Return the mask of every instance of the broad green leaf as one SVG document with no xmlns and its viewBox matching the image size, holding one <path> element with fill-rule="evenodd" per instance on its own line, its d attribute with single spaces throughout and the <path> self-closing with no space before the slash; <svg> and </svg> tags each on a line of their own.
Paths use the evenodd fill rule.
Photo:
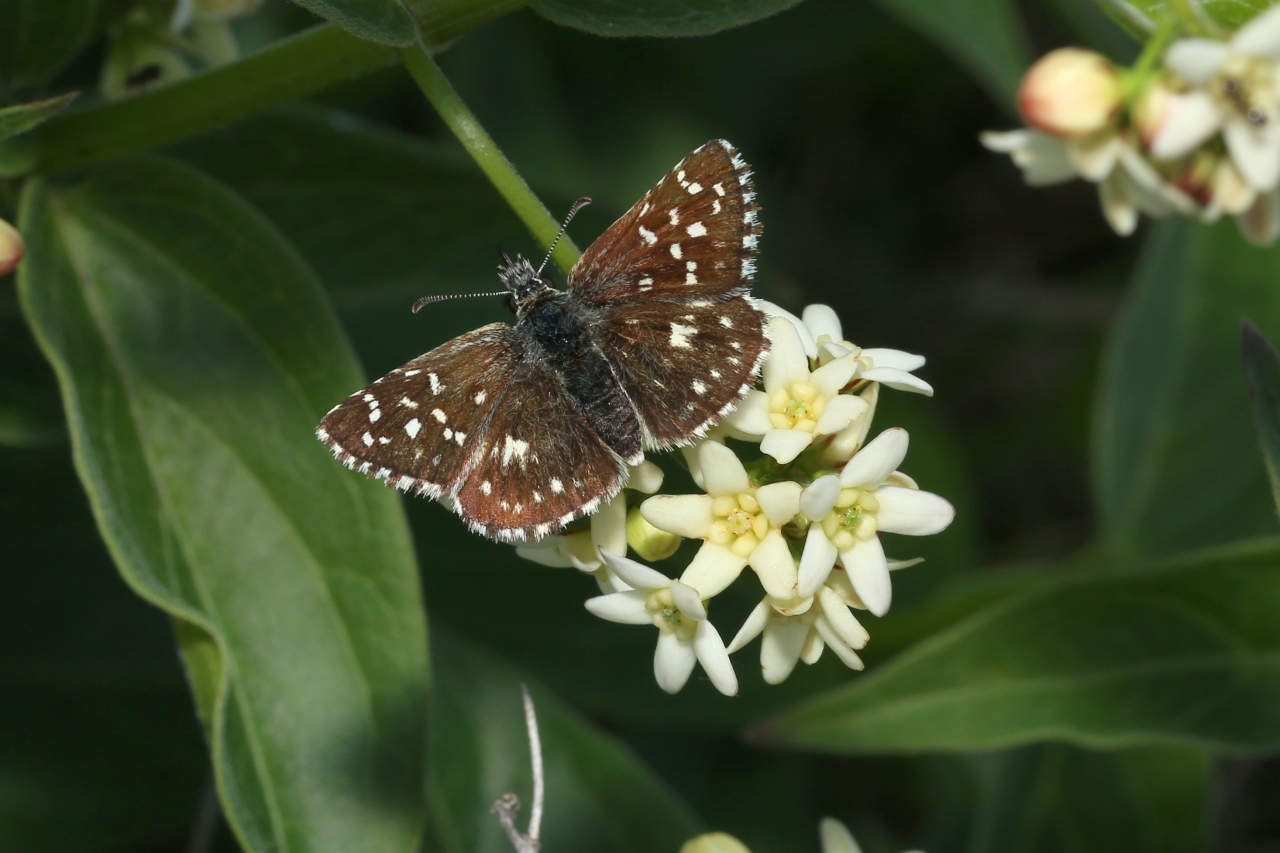
<svg viewBox="0 0 1280 853">
<path fill-rule="evenodd" d="M 1093 463 L 1095 499 L 1104 544 L 1124 558 L 1166 555 L 1270 533 L 1277 527 L 1264 468 L 1253 449 L 1256 443 L 1238 351 L 1240 317 L 1248 316 L 1269 335 L 1280 333 L 1280 247 L 1261 249 L 1245 244 L 1230 221 L 1208 229 L 1192 222 L 1164 222 L 1151 233 L 1126 304 L 1105 354 L 1094 426 L 1095 457 Z"/>
<path fill-rule="evenodd" d="M 4 549 L 4 593 L 0 598 L 0 779 L 0 851 L 7 853 L 113 853 L 186 833 L 210 772 L 199 730 L 191 716 L 189 700 L 164 616 L 135 597 L 121 582 L 102 543 L 64 446 L 54 449 L 0 451 L 0 540 Z"/>
<path fill-rule="evenodd" d="M 975 802 L 965 801 L 969 853 L 1005 853 L 1013 850 L 1051 853 L 1124 853 L 1146 850 L 1168 853 L 1199 853 L 1208 847 L 1210 808 L 1209 797 L 1213 766 L 1206 752 L 1187 748 L 1148 747 L 1106 752 L 1089 751 L 1062 744 L 1047 744 L 962 759 L 975 780 Z"/>
<path fill-rule="evenodd" d="M 785 712 L 762 726 L 759 736 L 790 745 L 839 752 L 994 749 L 1049 738 L 1104 748 L 1160 742 L 1193 742 L 1224 749 L 1262 749 L 1280 746 L 1280 623 L 1273 616 L 1280 603 L 1280 542 L 1269 540 L 1119 576 L 1072 574 L 1025 595 L 995 604 L 931 638 L 844 688 Z"/>
<path fill-rule="evenodd" d="M 0 109 L 0 141 L 27 131 L 44 121 L 70 104 L 76 97 L 77 93 L 73 92 L 58 97 Z"/>
<path fill-rule="evenodd" d="M 1010 0 L 877 0 L 881 6 L 921 32 L 953 56 L 957 62 L 977 78 L 1002 105 L 1012 108 L 1019 80 L 1031 62 L 1030 48 L 1019 22 L 1015 4 Z"/>
<path fill-rule="evenodd" d="M 1271 482 L 1273 501 L 1280 511 L 1280 354 L 1250 321 L 1243 322 L 1241 352 L 1252 402 L 1255 423 L 1261 446 L 1263 458 Z"/>
<path fill-rule="evenodd" d="M 417 37 L 416 25 L 405 4 L 396 0 L 294 0 L 297 4 L 319 16 L 331 21 L 357 37 L 388 46 L 403 47 L 413 43 Z"/>
<path fill-rule="evenodd" d="M 8 92 L 18 91 L 40 83 L 57 72 L 85 46 L 94 34 L 100 0 L 58 0 L 52 3 L 41 0 L 0 0 L 0 87 L 0 100 L 4 100 Z"/>
<path fill-rule="evenodd" d="M 1173 14 L 1178 5 L 1167 0 L 1097 0 L 1100 6 L 1117 20 L 1148 32 L 1154 30 L 1155 23 Z M 1255 15 L 1273 5 L 1272 0 L 1200 0 L 1194 5 L 1203 9 L 1210 19 L 1231 31 L 1250 21 Z"/>
<path fill-rule="evenodd" d="M 28 183 L 20 217 L 29 252 L 18 280 L 25 311 L 60 380 L 77 467 L 103 534 L 124 578 L 140 595 L 175 617 L 207 734 L 226 816 L 249 851 L 410 851 L 420 831 L 426 662 L 425 633 L 410 543 L 394 493 L 342 470 L 312 436 L 313 425 L 327 408 L 362 383 L 360 373 L 311 273 L 264 219 L 223 187 L 189 168 L 155 159 L 114 164 L 74 184 Z"/>
<path fill-rule="evenodd" d="M 431 705 L 429 792 L 431 824 L 442 849 L 451 853 L 508 853 L 512 847 L 488 809 L 504 793 L 516 793 L 523 806 L 519 826 L 523 831 L 532 801 L 529 750 L 520 686 L 527 676 L 448 633 L 433 632 L 433 687 Z M 674 851 L 703 828 L 696 816 L 619 741 L 597 730 L 559 701 L 551 691 L 531 684 L 547 774 L 543 849 L 569 853 Z"/>
<path fill-rule="evenodd" d="M 643 36 L 666 37 L 705 35 L 753 22 L 796 5 L 801 0 L 538 0 L 532 6 L 539 14 L 555 23 L 603 36 Z"/>
</svg>

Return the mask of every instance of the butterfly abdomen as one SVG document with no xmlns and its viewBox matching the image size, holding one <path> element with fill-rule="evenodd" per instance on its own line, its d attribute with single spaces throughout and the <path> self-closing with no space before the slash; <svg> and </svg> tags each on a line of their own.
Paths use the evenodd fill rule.
<svg viewBox="0 0 1280 853">
<path fill-rule="evenodd" d="M 642 452 L 642 431 L 634 408 L 605 357 L 595 343 L 588 329 L 588 320 L 579 313 L 569 294 L 557 293 L 530 307 L 521 322 L 529 331 L 533 346 L 555 369 L 568 393 L 592 428 L 611 450 L 633 465 L 639 462 Z"/>
</svg>

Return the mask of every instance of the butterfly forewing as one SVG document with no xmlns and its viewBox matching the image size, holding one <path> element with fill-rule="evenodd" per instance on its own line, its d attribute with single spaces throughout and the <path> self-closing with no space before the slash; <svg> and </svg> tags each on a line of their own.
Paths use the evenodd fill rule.
<svg viewBox="0 0 1280 853">
<path fill-rule="evenodd" d="M 717 140 L 704 145 L 684 159 L 587 249 L 569 274 L 569 291 L 594 304 L 668 297 L 706 298 L 723 295 L 744 287 L 754 275 L 754 259 L 760 228 L 749 168 L 728 142 Z"/>
<path fill-rule="evenodd" d="M 521 357 L 511 327 L 497 322 L 467 333 L 401 366 L 346 399 L 324 416 L 317 433 L 345 465 L 379 478 L 400 489 L 437 498 L 454 490 L 465 477 L 494 410 L 496 398 Z"/>
</svg>

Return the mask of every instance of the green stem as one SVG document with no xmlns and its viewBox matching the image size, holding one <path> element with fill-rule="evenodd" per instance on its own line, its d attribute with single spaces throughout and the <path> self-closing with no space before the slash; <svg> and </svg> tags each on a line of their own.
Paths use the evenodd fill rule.
<svg viewBox="0 0 1280 853">
<path fill-rule="evenodd" d="M 1177 20 L 1170 18 L 1166 18 L 1145 45 L 1141 54 L 1128 75 L 1128 84 L 1127 100 L 1131 100 L 1145 87 L 1150 76 L 1154 73 L 1155 67 L 1163 57 L 1166 48 L 1179 29 Z"/>
<path fill-rule="evenodd" d="M 304 96 L 346 79 L 395 62 L 394 49 L 356 38 L 333 25 L 322 25 L 277 43 L 242 60 L 210 70 L 185 81 L 115 103 L 52 119 L 41 128 L 40 153 L 34 170 L 45 173 L 75 168 L 170 144 L 238 120 L 274 105 Z"/>
<path fill-rule="evenodd" d="M 1220 29 L 1217 25 L 1207 14 L 1197 0 L 1169 0 L 1169 8 L 1174 17 L 1188 35 L 1216 37 L 1221 35 Z"/>
<path fill-rule="evenodd" d="M 521 177 L 469 109 L 443 73 L 425 46 L 416 45 L 402 49 L 401 56 L 405 66 L 428 100 L 495 187 L 542 245 L 549 246 L 558 233 L 560 225 Z M 558 266 L 567 273 L 581 254 L 566 235 L 558 243 L 553 256 Z"/>
</svg>

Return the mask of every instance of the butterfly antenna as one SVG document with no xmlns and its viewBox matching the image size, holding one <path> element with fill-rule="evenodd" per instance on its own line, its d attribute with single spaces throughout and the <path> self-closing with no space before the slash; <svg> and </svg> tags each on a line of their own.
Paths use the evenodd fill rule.
<svg viewBox="0 0 1280 853">
<path fill-rule="evenodd" d="M 507 296 L 509 292 L 504 290 L 500 292 L 461 294 L 445 294 L 425 296 L 417 300 L 413 305 L 411 311 L 416 314 L 421 308 L 433 303 L 455 299 L 477 297 Z"/>
<path fill-rule="evenodd" d="M 591 202 L 591 198 L 583 197 L 575 201 L 568 212 L 556 236 L 548 250 L 543 262 L 539 267 L 536 275 L 540 278 L 544 268 L 550 259 L 559 240 L 565 232 L 570 222 L 579 210 Z"/>
</svg>

